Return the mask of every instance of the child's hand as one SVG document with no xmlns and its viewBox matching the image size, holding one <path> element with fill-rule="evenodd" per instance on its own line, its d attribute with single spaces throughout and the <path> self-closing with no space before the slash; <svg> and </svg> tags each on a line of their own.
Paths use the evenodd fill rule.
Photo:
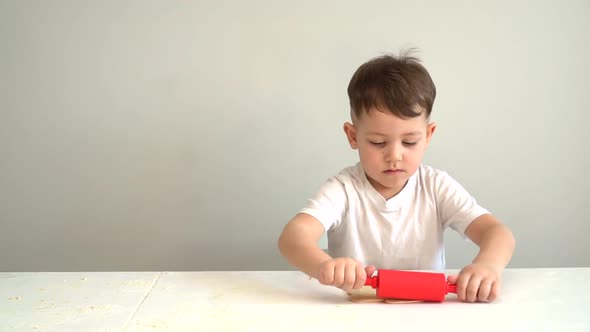
<svg viewBox="0 0 590 332">
<path fill-rule="evenodd" d="M 477 301 L 484 302 L 489 302 L 494 301 L 499 294 L 501 287 L 501 270 L 493 266 L 480 263 L 473 263 L 463 268 L 458 275 L 449 276 L 448 281 L 457 285 L 457 294 L 460 301 L 473 302 Z"/>
<path fill-rule="evenodd" d="M 319 277 L 318 279 L 321 284 L 334 286 L 347 291 L 363 287 L 367 277 L 372 275 L 376 268 L 373 265 L 365 267 L 359 262 L 351 258 L 335 258 L 322 263 L 319 268 Z"/>
</svg>

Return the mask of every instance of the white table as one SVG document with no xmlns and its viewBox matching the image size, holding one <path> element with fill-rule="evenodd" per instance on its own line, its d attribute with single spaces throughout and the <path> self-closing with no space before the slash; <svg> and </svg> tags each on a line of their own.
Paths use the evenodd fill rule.
<svg viewBox="0 0 590 332">
<path fill-rule="evenodd" d="M 392 304 L 356 304 L 348 301 L 346 295 L 338 289 L 320 285 L 299 272 L 101 272 L 49 273 L 0 273 L 0 331 L 154 331 L 163 330 L 186 331 L 365 331 L 373 330 L 396 331 L 590 331 L 590 268 L 568 268 L 564 269 L 509 269 L 504 272 L 504 287 L 500 298 L 492 304 L 477 303 L 473 304 L 457 302 L 454 295 L 449 295 L 444 303 Z"/>
</svg>

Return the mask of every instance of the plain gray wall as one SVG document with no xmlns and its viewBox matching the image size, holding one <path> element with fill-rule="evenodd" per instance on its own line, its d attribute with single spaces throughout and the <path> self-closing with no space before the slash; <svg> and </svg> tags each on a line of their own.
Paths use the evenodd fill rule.
<svg viewBox="0 0 590 332">
<path fill-rule="evenodd" d="M 13 1 L 0 2 L 0 271 L 93 270 L 269 270 L 289 268 L 276 250 L 276 240 L 284 224 L 298 211 L 326 178 L 356 161 L 356 154 L 348 146 L 341 128 L 349 113 L 346 88 L 351 75 L 362 62 L 381 54 L 414 46 L 439 88 L 432 118 L 439 126 L 424 162 L 452 174 L 487 208 L 510 226 L 518 240 L 511 267 L 590 266 L 590 190 L 589 163 L 590 11 L 590 1 L 272 1 Z M 475 246 L 449 231 L 447 237 L 447 266 L 457 268 L 469 262 L 476 252 Z"/>
</svg>

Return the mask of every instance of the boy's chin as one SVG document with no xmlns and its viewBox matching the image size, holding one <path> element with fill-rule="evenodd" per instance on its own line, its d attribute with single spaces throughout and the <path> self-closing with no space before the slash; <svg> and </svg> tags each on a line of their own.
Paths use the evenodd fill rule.
<svg viewBox="0 0 590 332">
<path fill-rule="evenodd" d="M 385 190 L 397 190 L 401 189 L 405 185 L 407 181 L 407 177 L 403 176 L 398 178 L 394 180 L 390 179 L 380 179 L 380 181 L 376 181 L 381 188 Z"/>
</svg>

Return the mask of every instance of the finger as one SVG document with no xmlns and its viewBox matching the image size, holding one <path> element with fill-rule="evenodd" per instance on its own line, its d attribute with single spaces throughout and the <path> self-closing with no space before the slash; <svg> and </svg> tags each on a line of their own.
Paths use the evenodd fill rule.
<svg viewBox="0 0 590 332">
<path fill-rule="evenodd" d="M 466 300 L 466 290 L 471 276 L 470 273 L 464 272 L 462 270 L 458 276 L 456 281 L 457 295 L 459 299 L 459 300 L 464 301 Z"/>
<path fill-rule="evenodd" d="M 355 269 L 355 273 L 356 277 L 355 282 L 353 286 L 353 289 L 357 289 L 363 287 L 367 278 L 366 270 L 359 264 L 357 264 Z"/>
<path fill-rule="evenodd" d="M 358 264 L 346 264 L 344 272 L 344 279 L 343 284 L 341 288 L 346 291 L 348 291 L 352 289 L 355 282 L 356 276 L 356 265 Z"/>
<path fill-rule="evenodd" d="M 332 285 L 334 282 L 334 265 L 330 263 L 325 264 L 327 265 L 321 267 L 320 273 L 318 279 L 321 284 L 326 285 Z"/>
<path fill-rule="evenodd" d="M 335 287 L 341 288 L 344 282 L 345 274 L 345 269 L 346 265 L 344 264 L 339 264 L 334 267 L 334 281 L 332 285 L 337 286 Z"/>
<path fill-rule="evenodd" d="M 476 275 L 472 275 L 467 286 L 466 291 L 466 298 L 467 302 L 474 302 L 477 300 L 477 296 L 480 286 L 482 279 L 481 277 Z"/>
<path fill-rule="evenodd" d="M 376 270 L 376 267 L 374 265 L 370 265 L 366 267 L 365 266 L 366 277 L 372 277 Z"/>
<path fill-rule="evenodd" d="M 487 279 L 484 279 L 481 283 L 479 287 L 479 289 L 477 293 L 477 300 L 481 302 L 487 302 L 491 300 L 489 298 L 493 282 Z"/>
<path fill-rule="evenodd" d="M 448 282 L 452 284 L 456 284 L 457 283 L 458 275 L 449 275 L 447 279 Z"/>
<path fill-rule="evenodd" d="M 493 281 L 491 288 L 490 293 L 488 297 L 489 301 L 491 302 L 497 299 L 498 295 L 499 295 L 501 286 L 501 282 L 499 281 L 495 281 L 494 283 Z"/>
</svg>

